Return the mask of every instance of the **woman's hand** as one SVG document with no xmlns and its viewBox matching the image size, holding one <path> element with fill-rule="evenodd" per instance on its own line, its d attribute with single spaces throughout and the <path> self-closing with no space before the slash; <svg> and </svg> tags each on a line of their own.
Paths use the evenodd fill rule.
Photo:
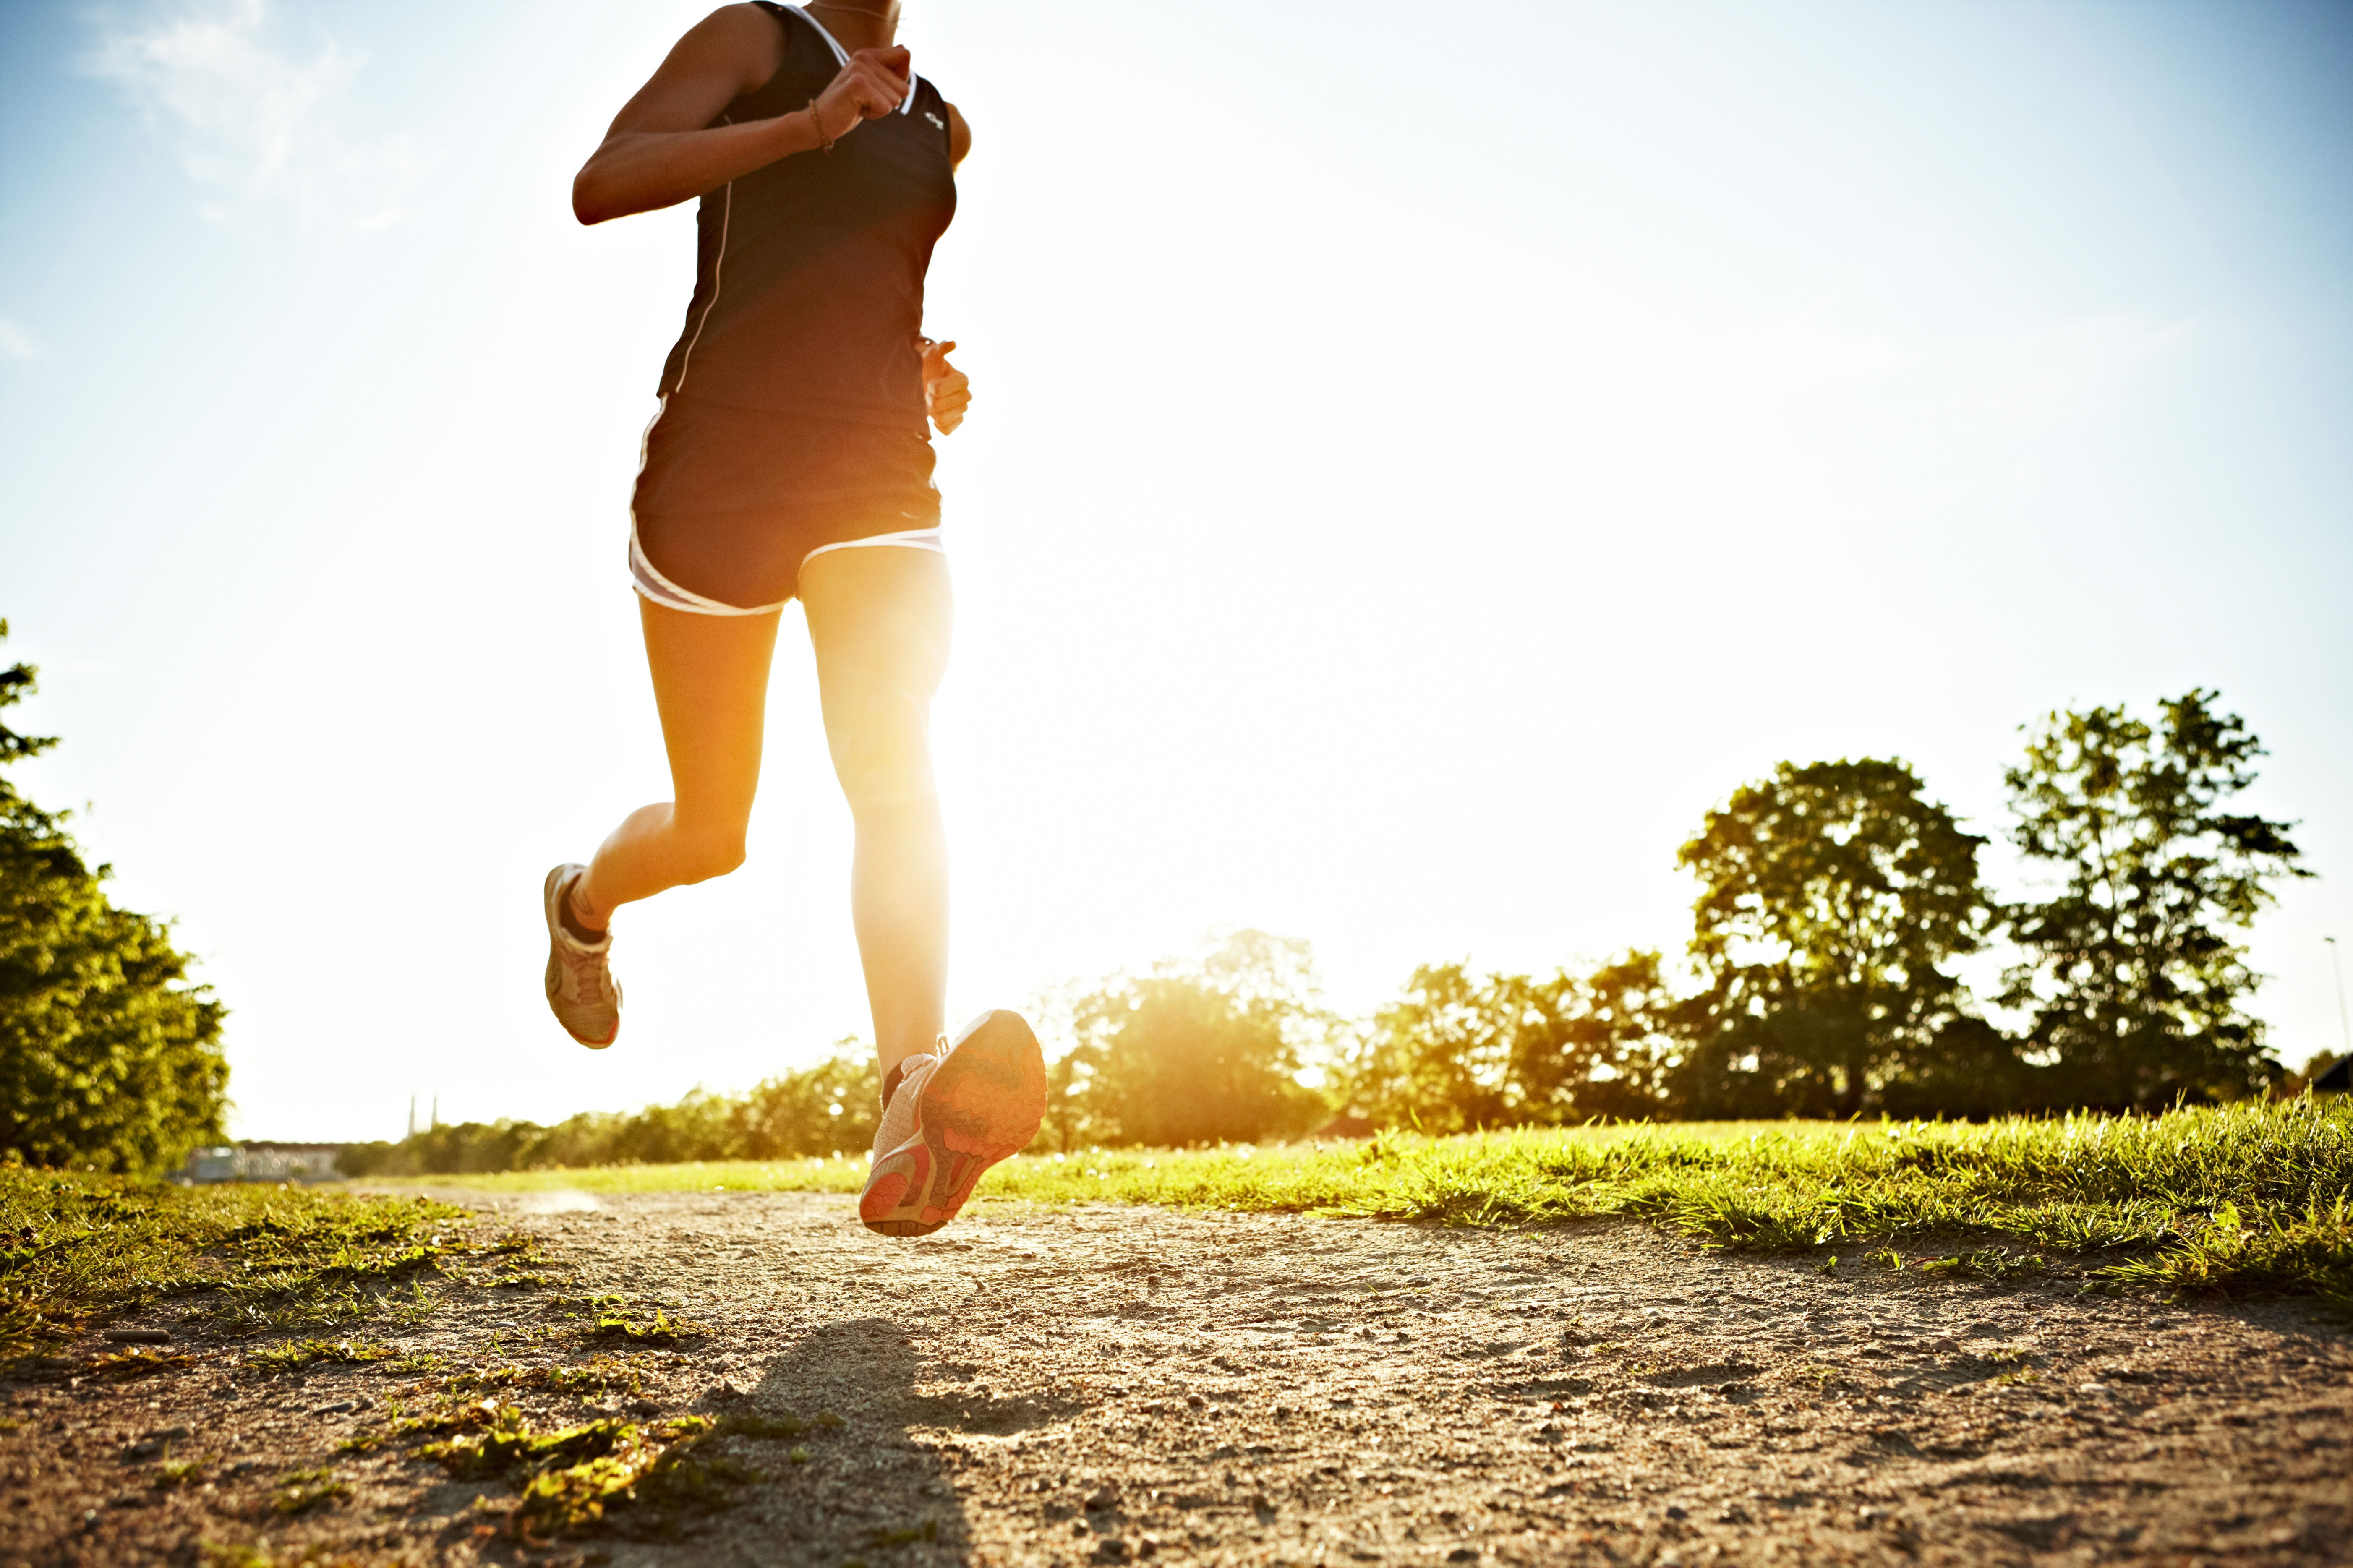
<svg viewBox="0 0 2353 1568">
<path fill-rule="evenodd" d="M 798 106 L 771 119 L 713 125 L 731 102 L 769 80 L 783 62 L 783 35 L 773 20 L 753 5 L 731 5 L 715 11 L 686 34 L 646 85 L 623 109 L 573 184 L 573 207 L 580 223 L 594 224 L 690 200 L 779 159 L 814 152 L 869 120 L 895 111 L 912 90 L 912 57 L 903 47 L 860 50 L 822 91 L 810 113 Z"/>
<path fill-rule="evenodd" d="M 950 433 L 961 425 L 971 399 L 968 376 L 947 363 L 946 354 L 956 347 L 955 342 L 934 342 L 924 340 L 923 372 L 926 409 L 941 434 Z"/>
<path fill-rule="evenodd" d="M 907 47 L 895 47 L 858 50 L 817 99 L 814 110 L 827 143 L 840 138 L 864 121 L 879 119 L 896 110 L 913 89 L 912 57 Z"/>
</svg>

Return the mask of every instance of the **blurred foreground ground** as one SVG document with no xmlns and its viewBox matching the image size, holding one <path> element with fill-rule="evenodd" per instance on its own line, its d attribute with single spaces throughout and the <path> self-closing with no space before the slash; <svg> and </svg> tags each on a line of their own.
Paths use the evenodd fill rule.
<svg viewBox="0 0 2353 1568">
<path fill-rule="evenodd" d="M 338 1446 L 431 1400 L 437 1378 L 382 1363 L 270 1373 L 241 1348 L 183 1338 L 186 1372 L 113 1385 L 93 1378 L 14 1385 L 0 1453 L 0 1563 L 544 1563 L 665 1565 L 1156 1563 L 2342 1563 L 2353 1536 L 2353 1342 L 2298 1300 L 2233 1309 L 2079 1294 L 2076 1279 L 2001 1285 L 1714 1255 L 1624 1221 L 1504 1231 L 1130 1207 L 987 1205 L 937 1237 L 895 1243 L 862 1231 L 846 1196 L 809 1193 L 461 1194 L 541 1242 L 544 1286 L 449 1289 L 428 1315 L 375 1330 L 388 1347 L 447 1374 L 507 1370 L 514 1401 L 542 1425 L 702 1413 L 840 1417 L 792 1441 L 721 1435 L 711 1443 L 744 1477 L 726 1496 L 657 1529 L 621 1508 L 592 1533 L 527 1546 L 501 1526 L 514 1494 L 503 1481 L 458 1479 L 398 1446 L 339 1456 Z M 626 1350 L 638 1388 L 525 1389 L 529 1373 L 592 1360 L 563 1303 L 586 1290 L 667 1310 L 702 1327 L 675 1346 Z M 157 1486 L 164 1457 L 204 1463 L 193 1485 Z M 168 1328 L 181 1320 L 169 1303 L 134 1321 Z"/>
</svg>

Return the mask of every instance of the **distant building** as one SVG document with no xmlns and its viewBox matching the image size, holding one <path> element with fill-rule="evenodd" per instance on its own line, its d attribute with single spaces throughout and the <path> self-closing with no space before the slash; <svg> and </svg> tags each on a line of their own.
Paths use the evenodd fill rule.
<svg viewBox="0 0 2353 1568">
<path fill-rule="evenodd" d="M 178 1176 L 182 1181 L 201 1184 L 227 1182 L 311 1182 L 337 1179 L 336 1159 L 349 1145 L 339 1143 L 248 1142 L 204 1148 L 192 1152 Z"/>
<path fill-rule="evenodd" d="M 2353 1055 L 2340 1059 L 2316 1079 L 2312 1086 L 2316 1091 L 2323 1093 L 2353 1093 Z"/>
</svg>

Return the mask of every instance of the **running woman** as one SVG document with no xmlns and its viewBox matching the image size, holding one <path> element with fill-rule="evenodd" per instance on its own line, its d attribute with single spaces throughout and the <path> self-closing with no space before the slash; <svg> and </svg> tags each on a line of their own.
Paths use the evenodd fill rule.
<svg viewBox="0 0 2353 1568">
<path fill-rule="evenodd" d="M 609 970 L 611 917 L 623 905 L 737 868 L 760 771 L 766 684 L 782 607 L 799 598 L 814 649 L 828 746 L 856 824 L 852 909 L 882 1073 L 883 1113 L 860 1214 L 878 1232 L 921 1236 L 953 1219 L 983 1172 L 1035 1136 L 1047 1098 L 1039 1047 L 1027 1023 L 1009 1010 L 983 1014 L 950 1041 L 944 1033 L 947 931 L 947 856 L 928 748 L 928 712 L 948 652 L 952 604 L 929 430 L 954 431 L 970 402 L 967 379 L 921 331 L 924 281 L 933 247 L 955 210 L 954 172 L 971 142 L 966 122 L 895 43 L 899 0 L 820 0 L 806 7 L 761 2 L 724 5 L 691 29 L 621 112 L 574 182 L 575 214 L 588 226 L 700 197 L 698 272 L 681 334 L 664 366 L 633 499 L 629 563 L 676 797 L 630 814 L 586 863 L 556 866 L 543 882 L 550 1007 L 575 1040 L 602 1049 L 617 1038 L 622 994 Z"/>
</svg>

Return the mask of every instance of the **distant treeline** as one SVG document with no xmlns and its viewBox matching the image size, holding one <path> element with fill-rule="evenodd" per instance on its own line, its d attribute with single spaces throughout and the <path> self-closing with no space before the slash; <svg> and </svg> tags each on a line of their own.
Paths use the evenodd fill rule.
<svg viewBox="0 0 2353 1568">
<path fill-rule="evenodd" d="M 2024 757 L 2007 772 L 2010 839 L 2053 889 L 2048 898 L 2005 904 L 1979 882 L 1980 837 L 1968 833 L 1901 760 L 1783 763 L 1708 814 L 1678 858 L 1700 884 L 1683 963 L 1648 950 L 1544 974 L 1481 973 L 1460 963 L 1425 966 L 1371 1019 L 1345 1020 L 1320 1005 L 1307 943 L 1246 930 L 1199 957 L 1110 979 L 1060 1001 L 1039 1023 L 1056 1057 L 1046 1139 L 1058 1146 L 1267 1141 L 1370 1123 L 1442 1131 L 1614 1118 L 1966 1117 L 2086 1108 L 2127 1111 L 2234 1100 L 2300 1084 L 2271 1054 L 2246 1002 L 2259 981 L 2232 938 L 2268 900 L 2271 881 L 2305 875 L 2286 825 L 2230 809 L 2263 752 L 2244 723 L 2194 689 L 2145 721 L 2116 707 L 2052 713 L 2028 727 Z M 872 1135 L 876 1088 L 870 1057 L 851 1048 L 831 1062 L 733 1098 L 704 1094 L 632 1114 L 578 1116 L 555 1127 L 466 1124 L 353 1152 L 353 1173 L 398 1173 L 701 1159 L 781 1157 L 865 1149 Z M 1997 1002 L 2025 1024 L 2008 1031 L 1989 1021 L 1950 966 L 1999 942 L 2009 951 Z"/>
<path fill-rule="evenodd" d="M 630 1112 L 583 1113 L 549 1127 L 526 1121 L 473 1122 L 436 1127 L 395 1143 L 379 1142 L 348 1148 L 338 1159 L 338 1168 L 350 1176 L 480 1173 L 538 1168 L 740 1159 L 778 1159 L 869 1149 L 879 1116 L 879 1080 L 871 1051 L 849 1040 L 836 1057 L 807 1071 L 771 1079 L 743 1096 L 723 1096 L 695 1090 L 675 1104 Z"/>
</svg>

